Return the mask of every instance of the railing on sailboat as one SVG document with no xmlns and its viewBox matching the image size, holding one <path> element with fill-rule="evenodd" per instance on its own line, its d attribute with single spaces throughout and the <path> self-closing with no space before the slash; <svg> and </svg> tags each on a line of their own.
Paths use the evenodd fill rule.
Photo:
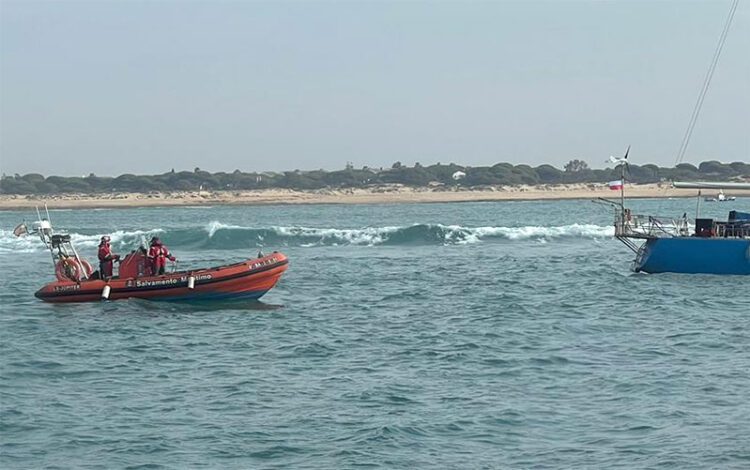
<svg viewBox="0 0 750 470">
<path fill-rule="evenodd" d="M 682 182 L 676 181 L 672 183 L 672 187 L 679 189 L 705 189 L 728 190 L 750 190 L 750 182 L 744 183 L 746 182 Z"/>
<path fill-rule="evenodd" d="M 689 236 L 692 230 L 690 221 L 687 219 L 686 214 L 679 218 L 636 214 L 632 214 L 629 208 L 623 211 L 615 214 L 615 236 L 619 238 L 623 237 L 647 239 L 650 238 L 663 238 L 683 236 Z"/>
</svg>

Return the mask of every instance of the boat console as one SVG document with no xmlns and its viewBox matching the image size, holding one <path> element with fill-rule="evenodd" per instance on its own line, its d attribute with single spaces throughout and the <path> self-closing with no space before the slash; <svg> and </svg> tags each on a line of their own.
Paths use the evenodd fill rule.
<svg viewBox="0 0 750 470">
<path fill-rule="evenodd" d="M 146 251 L 142 246 L 139 249 L 132 251 L 121 260 L 119 267 L 119 277 L 124 278 L 137 278 L 150 275 L 149 263 L 146 255 Z"/>
</svg>

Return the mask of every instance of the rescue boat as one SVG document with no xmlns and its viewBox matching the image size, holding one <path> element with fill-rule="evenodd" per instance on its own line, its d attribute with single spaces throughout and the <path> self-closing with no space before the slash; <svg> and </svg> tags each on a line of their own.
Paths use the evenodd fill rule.
<svg viewBox="0 0 750 470">
<path fill-rule="evenodd" d="M 88 262 L 80 256 L 71 242 L 70 235 L 53 233 L 48 213 L 46 219 L 39 218 L 30 232 L 24 224 L 19 225 L 14 232 L 18 236 L 33 233 L 37 234 L 50 251 L 55 267 L 56 280 L 45 285 L 35 293 L 36 297 L 47 302 L 91 302 L 105 300 L 118 300 L 132 298 L 165 301 L 198 301 L 258 299 L 275 286 L 288 267 L 288 258 L 281 253 L 275 252 L 227 265 L 208 268 L 172 272 L 161 275 L 152 275 L 144 246 L 132 251 L 124 257 L 120 264 L 118 275 L 110 278 L 101 278 Z"/>
</svg>

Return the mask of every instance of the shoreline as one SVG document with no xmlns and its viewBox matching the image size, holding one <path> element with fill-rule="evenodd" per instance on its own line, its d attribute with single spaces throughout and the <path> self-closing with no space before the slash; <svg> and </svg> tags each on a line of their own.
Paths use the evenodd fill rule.
<svg viewBox="0 0 750 470">
<path fill-rule="evenodd" d="M 223 205 L 287 205 L 310 204 L 391 204 L 558 200 L 591 199 L 600 198 L 619 199 L 619 191 L 610 190 L 606 185 L 599 183 L 588 184 L 503 186 L 478 188 L 412 187 L 398 185 L 384 185 L 368 188 L 328 189 L 306 191 L 277 189 L 246 191 L 184 191 L 141 193 L 72 194 L 42 196 L 26 195 L 0 195 L 0 211 L 32 209 L 45 204 L 54 209 L 100 209 L 154 207 L 193 207 Z M 626 185 L 626 197 L 630 199 L 655 198 L 685 198 L 696 197 L 698 193 L 693 189 L 676 189 L 666 184 Z M 733 191 L 731 195 L 749 197 L 750 191 Z M 716 196 L 712 193 L 704 193 L 701 197 Z"/>
</svg>

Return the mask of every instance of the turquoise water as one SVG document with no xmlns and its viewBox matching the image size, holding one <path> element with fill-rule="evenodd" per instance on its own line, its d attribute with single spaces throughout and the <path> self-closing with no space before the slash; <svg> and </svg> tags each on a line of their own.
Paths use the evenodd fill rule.
<svg viewBox="0 0 750 470">
<path fill-rule="evenodd" d="M 446 204 L 168 208 L 51 212 L 53 223 L 72 232 L 83 254 L 93 259 L 99 235 L 110 233 L 116 250 L 127 251 L 142 238 L 157 232 L 186 268 L 223 263 L 277 249 L 291 257 L 291 267 L 278 286 L 257 303 L 193 305 L 131 301 L 53 306 L 34 299 L 33 292 L 52 278 L 50 258 L 34 239 L 15 240 L 9 231 L 24 218 L 33 220 L 33 212 L 0 212 L 0 305 L 0 467 L 5 468 L 490 468 L 750 468 L 750 304 L 747 277 L 630 273 L 631 252 L 612 238 L 610 211 L 587 201 Z M 637 211 L 677 216 L 694 211 L 695 200 L 634 201 Z M 750 199 L 704 206 L 705 214 L 725 218 L 729 209 L 750 210 Z"/>
</svg>

